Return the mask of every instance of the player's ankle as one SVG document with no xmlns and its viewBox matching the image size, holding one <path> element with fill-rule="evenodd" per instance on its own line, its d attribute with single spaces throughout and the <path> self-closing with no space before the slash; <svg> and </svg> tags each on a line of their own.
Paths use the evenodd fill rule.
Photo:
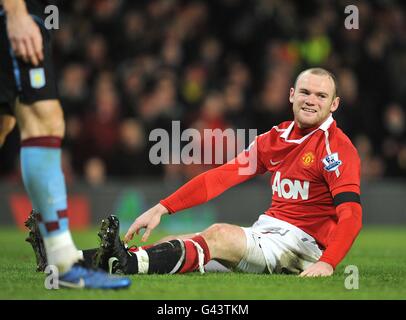
<svg viewBox="0 0 406 320">
<path fill-rule="evenodd" d="M 53 265 L 57 267 L 60 274 L 67 272 L 71 268 L 73 264 L 77 262 L 80 258 L 79 253 L 74 244 L 71 235 L 69 231 L 65 231 L 57 235 L 44 237 L 44 243 L 47 255 L 48 265 Z"/>
</svg>

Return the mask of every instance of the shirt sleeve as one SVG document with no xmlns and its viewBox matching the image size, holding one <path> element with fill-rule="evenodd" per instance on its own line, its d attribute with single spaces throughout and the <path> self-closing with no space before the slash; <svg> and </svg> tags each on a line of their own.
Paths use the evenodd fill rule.
<svg viewBox="0 0 406 320">
<path fill-rule="evenodd" d="M 267 170 L 260 159 L 258 136 L 247 149 L 243 151 L 234 159 L 219 167 L 212 169 L 197 176 L 185 184 L 172 194 L 166 198 L 161 200 L 160 203 L 167 208 L 170 213 L 174 213 L 206 202 L 216 197 L 233 186 L 250 179 L 259 174 L 263 174 Z"/>
<path fill-rule="evenodd" d="M 344 140 L 330 146 L 326 146 L 326 154 L 322 161 L 323 168 L 321 169 L 324 177 L 328 185 L 336 206 L 337 222 L 336 226 L 329 236 L 328 244 L 320 260 L 328 263 L 335 268 L 340 261 L 345 257 L 362 227 L 362 209 L 360 201 L 360 159 L 356 150 L 351 143 Z"/>
<path fill-rule="evenodd" d="M 336 209 L 338 220 L 337 226 L 330 236 L 329 243 L 326 249 L 319 260 L 330 264 L 335 269 L 336 267 L 346 255 L 350 249 L 355 239 L 359 233 L 362 227 L 362 208 L 359 203 L 349 202 L 340 204 Z"/>
<path fill-rule="evenodd" d="M 352 192 L 360 194 L 360 159 L 356 149 L 351 144 L 344 142 L 338 142 L 330 146 L 326 147 L 326 151 L 321 163 L 322 167 L 321 169 L 323 176 L 329 187 L 332 196 L 335 197 L 338 193 L 347 192 Z"/>
</svg>

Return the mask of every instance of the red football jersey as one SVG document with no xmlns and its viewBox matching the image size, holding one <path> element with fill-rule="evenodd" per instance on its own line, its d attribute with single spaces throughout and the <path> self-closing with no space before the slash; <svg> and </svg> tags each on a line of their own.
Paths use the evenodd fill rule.
<svg viewBox="0 0 406 320">
<path fill-rule="evenodd" d="M 320 260 L 329 263 L 334 267 L 342 260 L 360 230 L 362 210 L 359 203 L 360 185 L 360 160 L 356 150 L 347 136 L 338 128 L 331 115 L 322 125 L 315 129 L 299 130 L 293 121 L 285 122 L 256 138 L 247 149 L 231 161 L 221 166 L 203 173 L 194 178 L 165 199 L 159 201 L 172 213 L 207 202 L 230 188 L 255 176 L 270 171 L 272 174 L 270 183 L 272 192 L 272 205 L 265 213 L 271 216 L 295 225 L 315 238 L 321 248 L 325 250 Z"/>
<path fill-rule="evenodd" d="M 273 128 L 268 132 L 257 137 L 256 141 L 257 147 L 257 164 L 262 172 L 269 171 L 273 173 L 271 178 L 272 198 L 272 205 L 266 212 L 266 214 L 293 224 L 314 237 L 319 244 L 325 248 L 329 241 L 329 236 L 336 225 L 337 219 L 336 209 L 333 203 L 333 197 L 340 192 L 354 192 L 360 195 L 360 161 L 357 151 L 347 136 L 337 127 L 331 115 L 321 126 L 298 139 L 295 140 L 294 121 L 285 122 Z"/>
</svg>

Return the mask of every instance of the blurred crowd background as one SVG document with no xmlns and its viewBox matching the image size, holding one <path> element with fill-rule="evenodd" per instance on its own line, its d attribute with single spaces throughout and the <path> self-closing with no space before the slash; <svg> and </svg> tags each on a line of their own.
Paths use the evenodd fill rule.
<svg viewBox="0 0 406 320">
<path fill-rule="evenodd" d="M 406 177 L 406 25 L 404 5 L 399 1 L 353 1 L 227 0 L 205 1 L 157 0 L 71 0 L 60 3 L 60 29 L 54 32 L 54 58 L 58 75 L 58 86 L 66 121 L 66 135 L 63 154 L 64 171 L 68 182 L 84 179 L 91 184 L 102 184 L 108 179 L 169 178 L 186 179 L 208 168 L 182 165 L 152 165 L 147 157 L 151 144 L 148 140 L 149 132 L 155 128 L 170 129 L 172 120 L 180 120 L 183 128 L 257 129 L 259 133 L 266 132 L 274 125 L 292 118 L 291 106 L 288 100 L 289 89 L 300 70 L 313 66 L 323 66 L 337 75 L 341 106 L 334 116 L 340 126 L 356 145 L 362 160 L 362 176 L 364 180 L 386 177 Z M 11 182 L 19 179 L 18 159 L 19 145 L 16 129 L 0 153 L 0 175 Z M 345 17 L 344 8 L 351 3 L 359 8 L 359 30 L 347 30 L 344 25 Z"/>
</svg>

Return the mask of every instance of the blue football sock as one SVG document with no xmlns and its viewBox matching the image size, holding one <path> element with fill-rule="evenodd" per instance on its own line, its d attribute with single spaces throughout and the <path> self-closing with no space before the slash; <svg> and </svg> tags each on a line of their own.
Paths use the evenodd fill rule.
<svg viewBox="0 0 406 320">
<path fill-rule="evenodd" d="M 61 166 L 61 150 L 60 145 L 61 139 L 56 137 L 42 137 L 29 139 L 22 141 L 21 154 L 21 162 L 22 176 L 25 187 L 32 203 L 33 209 L 38 211 L 41 215 L 42 220 L 40 224 L 40 230 L 43 237 L 53 236 L 68 231 L 67 205 L 67 201 L 65 181 Z"/>
</svg>

